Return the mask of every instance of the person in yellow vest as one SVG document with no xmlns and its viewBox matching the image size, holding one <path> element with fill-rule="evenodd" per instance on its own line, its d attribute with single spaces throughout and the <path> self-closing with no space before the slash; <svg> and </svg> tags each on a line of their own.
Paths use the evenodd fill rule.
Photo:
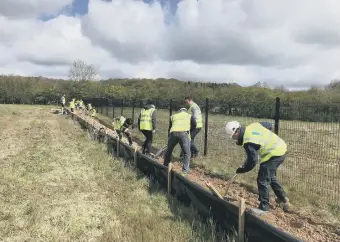
<svg viewBox="0 0 340 242">
<path fill-rule="evenodd" d="M 131 135 L 129 131 L 129 127 L 132 126 L 133 122 L 134 121 L 130 118 L 126 118 L 122 116 L 118 117 L 120 118 L 115 118 L 112 124 L 113 128 L 117 133 L 119 137 L 120 141 L 122 138 L 122 134 L 124 133 L 128 140 L 130 147 L 133 144 Z"/>
<path fill-rule="evenodd" d="M 65 103 L 66 103 L 65 95 L 62 95 L 61 100 L 61 104 L 62 108 L 61 109 L 61 113 L 64 114 Z"/>
<path fill-rule="evenodd" d="M 191 159 L 195 158 L 199 155 L 199 151 L 196 146 L 195 143 L 195 138 L 201 130 L 203 126 L 203 122 L 202 115 L 200 108 L 193 100 L 194 99 L 190 96 L 189 96 L 185 98 L 185 102 L 189 105 L 188 113 L 191 115 L 191 119 L 192 125 L 190 131 L 191 143 L 190 141 Z"/>
<path fill-rule="evenodd" d="M 260 163 L 260 168 L 258 174 L 257 181 L 260 203 L 258 208 L 252 209 L 254 213 L 261 214 L 269 211 L 269 185 L 272 188 L 276 196 L 276 201 L 284 211 L 289 211 L 289 200 L 286 196 L 285 191 L 277 179 L 276 175 L 278 167 L 284 162 L 287 150 L 287 146 L 285 142 L 273 132 L 271 130 L 267 123 L 260 123 L 258 122 L 252 123 L 245 127 L 242 127 L 238 121 L 231 121 L 226 124 L 225 129 L 226 133 L 233 139 L 236 140 L 236 144 L 244 147 L 247 155 L 247 158 L 243 165 L 236 170 L 237 174 L 248 172 L 254 168 L 259 161 Z"/>
<path fill-rule="evenodd" d="M 153 137 L 153 134 L 155 134 L 156 124 L 156 117 L 155 106 L 150 102 L 152 101 L 148 101 L 147 103 L 141 111 L 138 120 L 138 127 L 145 137 L 145 140 L 142 146 L 142 153 L 148 155 L 150 155 Z"/>
<path fill-rule="evenodd" d="M 96 113 L 96 109 L 92 107 L 91 108 L 89 111 L 89 113 L 92 118 L 95 117 Z"/>
<path fill-rule="evenodd" d="M 73 114 L 75 107 L 75 99 L 73 98 L 71 102 L 70 100 L 69 107 L 70 109 Z"/>
<path fill-rule="evenodd" d="M 170 162 L 171 157 L 173 150 L 179 142 L 181 149 L 183 153 L 183 174 L 185 174 L 189 171 L 190 159 L 191 152 L 190 151 L 190 133 L 189 135 L 191 124 L 191 115 L 187 113 L 187 108 L 181 108 L 178 113 L 172 115 L 170 119 L 169 134 L 168 141 L 167 150 L 164 157 L 164 165 L 167 167 Z"/>
</svg>

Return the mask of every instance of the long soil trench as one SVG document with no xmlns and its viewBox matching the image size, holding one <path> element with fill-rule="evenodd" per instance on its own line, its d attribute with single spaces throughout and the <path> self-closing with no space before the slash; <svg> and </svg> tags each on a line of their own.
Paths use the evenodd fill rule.
<svg viewBox="0 0 340 242">
<path fill-rule="evenodd" d="M 322 242 L 329 241 L 336 242 L 340 241 L 340 236 L 337 234 L 339 230 L 335 225 L 319 222 L 321 220 L 312 214 L 302 214 L 296 211 L 291 213 L 284 213 L 281 208 L 272 205 L 275 204 L 273 197 L 271 200 L 271 209 L 269 213 L 260 217 L 276 227 L 292 234 L 305 241 L 315 241 Z M 225 189 L 229 183 L 225 180 L 206 175 L 203 169 L 196 167 L 190 169 L 190 171 L 187 178 L 199 184 L 208 190 L 204 181 L 208 181 L 215 186 L 222 196 L 228 195 L 228 197 L 233 203 L 237 204 L 241 197 L 242 198 L 246 199 L 246 204 L 248 208 L 254 207 L 258 207 L 258 195 L 249 191 L 244 187 L 239 184 L 235 183 L 231 185 L 228 194 L 225 194 Z M 76 113 L 90 123 L 97 129 L 102 128 L 111 136 L 116 137 L 116 133 L 110 129 L 101 124 L 97 120 L 81 114 L 82 113 Z M 174 162 L 174 170 L 181 171 L 181 164 L 178 162 Z M 132 146 L 140 148 L 140 146 L 135 142 Z M 162 158 L 158 158 L 158 162 L 163 163 Z"/>
</svg>

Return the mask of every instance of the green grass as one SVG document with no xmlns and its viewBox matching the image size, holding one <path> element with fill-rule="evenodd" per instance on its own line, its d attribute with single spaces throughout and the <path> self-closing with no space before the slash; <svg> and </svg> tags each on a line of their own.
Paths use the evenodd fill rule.
<svg viewBox="0 0 340 242">
<path fill-rule="evenodd" d="M 87 135 L 75 121 L 60 115 L 52 114 L 49 107 L 6 105 L 0 105 L 1 116 L 0 121 L 0 137 L 2 145 L 0 147 L 0 241 L 155 241 L 221 241 L 220 235 L 215 234 L 212 223 L 203 223 L 193 209 L 184 207 L 164 194 L 141 175 L 124 167 L 123 162 L 114 159 L 106 154 L 106 146 L 90 140 Z"/>
<path fill-rule="evenodd" d="M 317 213 L 323 217 L 333 221 L 340 219 L 340 151 L 340 123 L 318 123 L 295 121 L 280 121 L 280 122 L 279 136 L 288 144 L 288 155 L 283 165 L 278 169 L 278 176 L 289 196 L 293 204 L 302 210 L 311 211 Z M 245 153 L 243 148 L 236 145 L 234 141 L 228 138 L 224 130 L 225 125 L 228 121 L 237 120 L 244 125 L 257 121 L 274 121 L 261 119 L 209 114 L 208 143 L 208 155 L 199 159 L 194 160 L 191 164 L 204 168 L 208 173 L 218 175 L 226 178 L 230 178 L 238 167 L 243 164 L 245 158 Z M 167 133 L 169 121 L 169 110 L 157 110 L 157 132 L 154 139 L 153 145 L 159 148 L 164 147 L 167 143 Z M 256 181 L 258 165 L 254 170 L 248 173 L 238 176 L 237 181 L 253 190 L 256 190 Z M 195 139 L 196 143 L 203 156 L 204 138 L 204 128 Z M 106 108 L 102 108 L 105 115 L 97 115 L 101 119 L 110 121 L 112 116 L 112 108 L 108 108 L 108 117 L 106 117 Z M 127 117 L 132 117 L 132 109 L 128 108 L 123 108 L 123 115 Z M 132 134 L 138 138 L 144 140 L 144 136 L 135 129 Z M 136 107 L 135 112 L 135 121 L 137 121 L 140 109 Z M 121 115 L 121 108 L 115 108 L 115 116 Z M 179 152 L 179 147 L 177 147 L 174 154 L 178 156 Z"/>
</svg>

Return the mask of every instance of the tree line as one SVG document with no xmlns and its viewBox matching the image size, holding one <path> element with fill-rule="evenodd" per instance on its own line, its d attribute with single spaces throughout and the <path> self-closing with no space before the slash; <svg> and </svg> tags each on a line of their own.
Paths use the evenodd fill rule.
<svg viewBox="0 0 340 242">
<path fill-rule="evenodd" d="M 280 96 L 281 102 L 280 115 L 282 119 L 286 119 L 310 121 L 336 122 L 340 121 L 339 113 L 340 93 L 340 81 L 336 80 L 323 88 L 313 88 L 303 91 L 288 91 L 283 88 L 272 89 L 261 85 L 256 85 L 245 87 L 240 86 L 234 83 L 223 84 L 215 83 L 186 82 L 175 79 L 110 79 L 98 81 L 89 81 L 61 80 L 42 77 L 28 77 L 9 75 L 0 75 L 0 103 L 31 104 L 55 104 L 59 101 L 61 96 L 65 94 L 68 101 L 70 98 L 85 99 L 93 98 L 135 100 L 149 99 L 156 100 L 163 105 L 168 105 L 168 100 L 172 99 L 174 102 L 174 106 L 179 105 L 187 95 L 192 95 L 197 103 L 201 104 L 203 109 L 205 109 L 205 99 L 209 98 L 209 108 L 210 112 L 222 114 L 263 118 L 271 118 L 274 116 L 275 104 L 275 98 Z"/>
</svg>

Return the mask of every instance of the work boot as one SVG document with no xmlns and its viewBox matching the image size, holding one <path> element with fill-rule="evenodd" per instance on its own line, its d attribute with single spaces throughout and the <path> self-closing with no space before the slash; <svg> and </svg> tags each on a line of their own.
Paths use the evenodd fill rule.
<svg viewBox="0 0 340 242">
<path fill-rule="evenodd" d="M 259 208 L 251 208 L 250 211 L 252 213 L 255 215 L 262 216 L 260 215 L 264 215 L 268 213 L 268 211 L 263 210 Z"/>
<path fill-rule="evenodd" d="M 289 200 L 287 197 L 282 198 L 284 199 L 278 198 L 276 198 L 275 201 L 279 206 L 280 207 L 282 208 L 284 212 L 289 212 L 290 205 Z"/>
</svg>

